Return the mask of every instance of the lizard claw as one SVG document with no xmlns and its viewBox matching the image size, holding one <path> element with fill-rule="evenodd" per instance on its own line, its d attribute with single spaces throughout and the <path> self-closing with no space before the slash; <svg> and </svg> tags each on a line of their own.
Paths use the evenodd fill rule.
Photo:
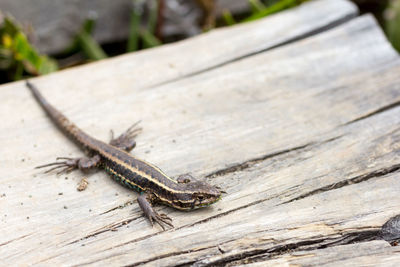
<svg viewBox="0 0 400 267">
<path fill-rule="evenodd" d="M 174 228 L 173 224 L 172 223 L 172 219 L 165 214 L 163 213 L 160 214 L 155 211 L 151 205 L 149 201 L 150 198 L 149 195 L 140 195 L 137 200 L 141 209 L 150 222 L 153 227 L 155 222 L 161 226 L 164 231 L 165 231 L 165 226 L 170 226 L 168 227 Z M 146 198 L 149 197 L 149 199 Z"/>
<path fill-rule="evenodd" d="M 65 159 L 65 161 L 59 161 L 35 167 L 36 169 L 49 167 L 53 166 L 53 167 L 45 171 L 45 173 L 48 173 L 52 171 L 58 169 L 62 169 L 56 173 L 59 174 L 64 173 L 68 173 L 73 170 L 77 168 L 78 168 L 78 166 L 79 158 L 73 158 L 61 157 L 57 157 L 56 160 Z"/>
<path fill-rule="evenodd" d="M 153 221 L 154 221 L 161 226 L 164 231 L 165 231 L 165 227 L 166 225 L 172 228 L 174 228 L 173 224 L 171 223 L 172 221 L 172 219 L 165 214 L 158 214 L 157 212 L 153 211 L 152 213 L 148 214 L 148 217 L 152 225 L 153 226 L 154 226 Z"/>
<path fill-rule="evenodd" d="M 165 220 L 167 220 L 171 222 L 172 222 L 172 219 L 165 214 L 163 213 L 158 215 L 160 216 L 159 217 Z"/>
</svg>

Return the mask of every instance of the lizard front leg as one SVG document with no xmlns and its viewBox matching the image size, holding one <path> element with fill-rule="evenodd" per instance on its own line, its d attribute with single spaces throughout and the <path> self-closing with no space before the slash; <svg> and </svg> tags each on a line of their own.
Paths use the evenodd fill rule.
<svg viewBox="0 0 400 267">
<path fill-rule="evenodd" d="M 153 208 L 151 204 L 151 200 L 152 198 L 150 194 L 141 194 L 137 199 L 139 205 L 141 209 L 150 222 L 153 227 L 154 223 L 154 221 L 159 224 L 162 228 L 164 231 L 165 229 L 165 225 L 169 226 L 173 228 L 174 227 L 172 223 L 171 224 L 172 219 L 167 216 L 168 215 L 162 213 L 162 214 L 157 213 Z"/>
<path fill-rule="evenodd" d="M 86 171 L 99 165 L 101 159 L 99 155 L 95 155 L 92 157 L 88 158 L 84 157 L 78 158 L 60 157 L 56 158 L 57 161 L 52 163 L 47 164 L 35 167 L 37 168 L 41 168 L 52 167 L 44 172 L 47 173 L 57 169 L 61 169 L 57 172 L 57 174 L 66 173 L 71 171 L 75 169 L 79 169 L 83 171 Z M 65 160 L 63 161 L 59 161 L 57 160 Z"/>
<path fill-rule="evenodd" d="M 112 136 L 111 140 L 109 144 L 113 146 L 129 152 L 136 146 L 136 141 L 133 139 L 141 132 L 142 128 L 136 126 L 141 122 L 139 121 L 135 123 L 130 127 L 123 133 L 118 137 L 114 139 L 114 135 L 112 129 L 111 132 Z"/>
</svg>

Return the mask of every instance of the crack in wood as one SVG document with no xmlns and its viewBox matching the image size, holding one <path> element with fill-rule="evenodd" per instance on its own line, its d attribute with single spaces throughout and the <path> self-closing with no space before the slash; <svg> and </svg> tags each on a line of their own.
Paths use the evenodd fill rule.
<svg viewBox="0 0 400 267">
<path fill-rule="evenodd" d="M 304 145 L 286 149 L 281 151 L 274 152 L 274 153 L 264 155 L 260 157 L 251 159 L 247 161 L 240 163 L 234 164 L 224 169 L 218 170 L 214 172 L 207 175 L 206 174 L 206 178 L 212 178 L 243 170 L 249 168 L 254 165 L 258 163 L 274 157 L 288 153 L 306 148 L 314 144 L 315 143 L 311 142 Z"/>
<path fill-rule="evenodd" d="M 378 240 L 380 239 L 379 232 L 380 234 L 380 229 L 373 230 L 369 230 L 352 232 L 347 233 L 337 240 L 335 240 L 325 245 L 320 247 L 320 248 L 324 248 L 336 246 L 341 245 L 345 245 L 363 242 L 366 242 L 374 240 Z"/>
<path fill-rule="evenodd" d="M 400 106 L 400 101 L 396 101 L 396 102 L 390 104 L 382 107 L 371 112 L 354 119 L 340 126 L 345 126 L 351 124 L 355 122 L 360 121 L 373 116 L 379 114 L 397 107 Z"/>
<path fill-rule="evenodd" d="M 221 244 L 232 242 L 234 240 L 229 240 L 224 242 L 217 245 L 188 250 L 181 251 L 179 252 L 175 252 L 169 253 L 155 257 L 139 262 L 131 264 L 125 265 L 126 266 L 136 266 L 144 264 L 161 259 L 173 256 L 177 256 L 191 253 L 214 248 L 218 251 L 218 255 L 224 253 L 220 247 Z M 197 261 L 193 260 L 181 264 L 175 265 L 174 264 L 175 267 L 186 266 L 193 264 Z"/>
<path fill-rule="evenodd" d="M 16 238 L 14 239 L 12 239 L 0 244 L 0 248 L 2 246 L 5 246 L 15 241 L 22 239 L 31 235 L 33 233 L 30 233 Z"/>
<path fill-rule="evenodd" d="M 305 198 L 314 195 L 322 193 L 328 191 L 337 189 L 346 186 L 359 183 L 364 182 L 373 178 L 377 178 L 398 171 L 400 168 L 400 164 L 396 164 L 389 167 L 380 169 L 361 175 L 342 181 L 335 183 L 316 189 L 304 194 L 297 197 L 289 200 L 279 205 L 281 205 L 285 204 Z"/>
<path fill-rule="evenodd" d="M 266 48 L 251 52 L 245 55 L 240 56 L 220 63 L 213 66 L 209 66 L 205 69 L 203 69 L 178 77 L 148 86 L 148 87 L 144 89 L 151 89 L 169 84 L 205 73 L 209 72 L 222 67 L 250 57 L 282 47 L 290 44 L 330 30 L 348 22 L 357 16 L 357 13 L 350 13 L 352 14 L 347 14 L 341 18 L 331 22 L 325 25 L 315 29 L 308 32 L 303 33 L 299 35 L 296 35 L 286 40 Z"/>
<path fill-rule="evenodd" d="M 35 266 L 45 262 L 49 260 L 54 259 L 64 254 L 60 253 L 57 253 L 59 254 L 55 254 L 50 256 L 46 258 L 40 259 L 40 260 L 33 263 L 29 263 Z"/>
<path fill-rule="evenodd" d="M 118 209 L 122 209 L 133 204 L 135 202 L 132 200 L 130 200 L 126 202 L 125 203 L 118 206 L 110 209 L 104 212 L 100 213 L 100 215 L 103 215 Z"/>
<path fill-rule="evenodd" d="M 335 141 L 336 140 L 344 136 L 344 134 L 342 135 L 337 136 L 321 141 L 314 141 L 298 146 L 279 151 L 269 154 L 264 155 L 260 157 L 251 159 L 244 162 L 235 164 L 224 169 L 218 170 L 209 174 L 204 177 L 208 178 L 212 178 L 225 175 L 231 173 L 244 170 L 249 168 L 255 165 L 256 164 L 271 158 L 282 155 L 292 152 L 302 150 L 312 146 L 320 145 Z"/>
<path fill-rule="evenodd" d="M 213 248 L 217 247 L 215 246 L 211 246 L 207 247 L 199 248 L 197 249 L 185 250 L 177 252 L 168 253 L 163 255 L 161 255 L 141 261 L 136 263 L 126 265 L 123 267 L 132 267 L 148 263 L 154 261 L 170 257 L 182 255 L 187 254 L 189 254 L 193 252 L 196 252 Z M 193 261 L 185 263 L 185 265 L 194 263 L 196 261 Z"/>
<path fill-rule="evenodd" d="M 77 239 L 73 241 L 66 244 L 65 246 L 71 245 L 83 240 L 93 237 L 94 237 L 102 233 L 110 231 L 115 231 L 119 228 L 130 223 L 131 222 L 140 218 L 142 217 L 134 217 L 136 218 L 132 218 L 124 220 L 123 221 L 112 224 L 109 225 L 99 229 L 94 232 L 79 239 Z"/>
<path fill-rule="evenodd" d="M 177 228 L 174 229 L 177 230 L 188 227 L 192 227 L 192 226 L 204 223 L 213 219 L 225 216 L 239 210 L 247 208 L 251 206 L 259 204 L 269 200 L 273 198 L 271 197 L 272 198 L 268 198 L 255 201 L 247 204 L 243 206 L 238 207 L 234 209 L 229 210 L 204 219 L 190 224 L 187 224 Z"/>
<path fill-rule="evenodd" d="M 200 251 L 210 249 L 217 246 L 210 246 L 208 247 L 204 247 L 196 249 L 185 250 L 177 252 L 173 252 L 151 258 L 138 262 L 130 264 L 124 265 L 122 265 L 126 267 L 131 266 L 136 266 L 148 263 L 154 261 L 170 257 L 182 255 Z M 82 263 L 80 264 L 74 265 L 74 267 L 81 266 L 89 265 L 97 262 L 99 261 L 95 260 L 94 261 Z M 100 260 L 103 260 L 107 259 L 123 254 L 121 253 L 117 253 L 119 254 L 114 254 L 107 257 Z M 190 262 L 185 264 L 190 264 L 196 262 L 194 261 Z"/>
<path fill-rule="evenodd" d="M 238 264 L 250 263 L 260 261 L 264 261 L 280 255 L 283 255 L 293 251 L 307 251 L 319 249 L 324 249 L 324 248 L 370 241 L 379 239 L 380 230 L 367 230 L 365 231 L 359 231 L 343 234 L 339 237 L 328 237 L 306 240 L 294 243 L 283 244 L 267 248 L 263 248 L 251 249 L 247 251 L 240 251 L 235 253 L 229 254 L 225 257 L 224 255 L 214 260 L 204 259 L 194 263 L 193 266 L 199 267 L 220 265 L 225 266 L 231 263 Z"/>
<path fill-rule="evenodd" d="M 131 240 L 115 246 L 102 250 L 99 252 L 104 252 L 112 249 L 127 245 L 128 244 L 137 242 L 145 239 L 150 238 L 157 235 L 161 234 L 165 232 L 168 232 L 176 230 L 177 229 L 173 228 L 168 230 L 157 232 L 147 235 Z"/>
</svg>

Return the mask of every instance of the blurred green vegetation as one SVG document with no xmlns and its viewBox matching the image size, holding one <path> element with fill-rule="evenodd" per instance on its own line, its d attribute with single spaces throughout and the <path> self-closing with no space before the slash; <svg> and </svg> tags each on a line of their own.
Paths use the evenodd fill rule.
<svg viewBox="0 0 400 267">
<path fill-rule="evenodd" d="M 248 0 L 252 8 L 252 13 L 250 16 L 243 20 L 244 22 L 256 20 L 267 16 L 284 10 L 290 8 L 297 6 L 304 2 L 308 1 L 310 0 L 280 0 L 274 1 Z"/>
<path fill-rule="evenodd" d="M 127 52 L 132 52 L 136 51 L 140 49 L 140 42 L 142 42 L 142 49 L 149 48 L 161 45 L 162 43 L 156 36 L 156 29 L 158 20 L 159 0 L 151 0 L 148 15 L 147 23 L 142 27 L 141 22 L 143 21 L 144 7 L 145 1 L 141 0 L 133 0 L 133 7 L 131 13 L 130 29 L 128 38 L 127 47 Z"/>
<path fill-rule="evenodd" d="M 58 57 L 67 57 L 67 56 L 82 52 L 85 56 L 85 59 L 92 60 L 100 60 L 108 57 L 102 48 L 95 40 L 92 36 L 92 33 L 94 29 L 96 21 L 94 17 L 88 17 L 84 22 L 81 28 L 71 43 L 63 52 L 58 55 Z"/>
<path fill-rule="evenodd" d="M 17 80 L 27 77 L 46 74 L 58 69 L 57 61 L 45 55 L 41 55 L 30 43 L 26 35 L 16 21 L 9 17 L 4 17 L 0 23 L 0 83 Z M 159 27 L 161 23 L 160 16 L 162 16 L 161 0 L 132 0 L 132 4 L 129 33 L 124 44 L 124 48 L 118 50 L 117 54 L 125 52 L 132 52 L 161 45 L 162 44 Z M 105 52 L 104 47 L 100 46 L 92 36 L 97 19 L 93 17 L 86 20 L 68 47 L 61 53 L 56 56 L 62 68 L 84 63 L 88 61 L 100 60 L 108 57 L 109 52 Z M 400 0 L 352 0 L 359 6 L 361 13 L 372 12 L 377 18 L 395 48 L 400 52 Z M 310 0 L 247 0 L 251 8 L 250 13 L 246 14 L 233 15 L 229 10 L 224 9 L 220 20 L 217 26 L 224 26 L 256 20 L 299 5 Z M 205 16 L 214 17 L 206 14 L 215 10 L 203 9 Z M 214 0 L 197 0 L 197 3 L 210 2 Z"/>
<path fill-rule="evenodd" d="M 0 25 L 0 69 L 7 80 L 18 80 L 22 79 L 24 75 L 31 75 L 35 76 L 49 73 L 58 69 L 56 61 L 55 61 L 44 55 L 40 55 L 29 42 L 26 36 L 21 29 L 12 18 L 5 17 Z"/>
<path fill-rule="evenodd" d="M 390 1 L 386 11 L 385 12 L 384 16 L 385 20 L 385 28 L 388 38 L 391 42 L 395 49 L 396 47 L 397 51 L 400 51 L 400 0 L 395 0 L 397 1 Z"/>
</svg>

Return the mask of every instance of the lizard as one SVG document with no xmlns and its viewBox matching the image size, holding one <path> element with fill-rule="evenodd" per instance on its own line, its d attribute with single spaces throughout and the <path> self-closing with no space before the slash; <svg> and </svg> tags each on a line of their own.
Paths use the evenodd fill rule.
<svg viewBox="0 0 400 267">
<path fill-rule="evenodd" d="M 156 212 L 153 205 L 157 203 L 163 204 L 179 210 L 191 210 L 211 205 L 221 199 L 222 190 L 218 187 L 197 179 L 188 174 L 181 175 L 176 179 L 169 177 L 159 168 L 152 164 L 133 156 L 129 153 L 136 145 L 135 137 L 141 132 L 141 128 L 137 128 L 138 122 L 134 124 L 118 137 L 114 138 L 112 131 L 112 140 L 108 144 L 86 134 L 46 100 L 36 87 L 36 86 L 26 80 L 26 85 L 30 90 L 36 100 L 59 129 L 85 151 L 88 156 L 75 158 L 67 157 L 58 157 L 55 162 L 35 167 L 38 168 L 49 168 L 46 173 L 56 170 L 60 173 L 67 172 L 77 169 L 84 171 L 94 168 L 99 168 L 103 169 L 117 181 L 123 185 L 140 193 L 137 199 L 138 204 L 153 227 L 154 223 L 158 223 L 164 231 L 167 226 L 173 228 L 172 219 L 165 214 Z"/>
</svg>

